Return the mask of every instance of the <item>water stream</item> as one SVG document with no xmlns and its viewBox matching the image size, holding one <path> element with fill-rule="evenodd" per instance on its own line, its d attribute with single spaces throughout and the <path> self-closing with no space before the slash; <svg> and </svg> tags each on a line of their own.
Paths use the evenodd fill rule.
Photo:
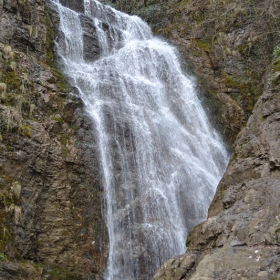
<svg viewBox="0 0 280 280">
<path fill-rule="evenodd" d="M 84 0 L 84 15 L 78 13 L 61 5 L 58 0 L 52 0 L 60 16 L 60 35 L 56 40 L 57 51 L 62 61 L 64 73 L 68 76 L 73 86 L 77 88 L 86 110 L 91 119 L 97 136 L 100 162 L 103 178 L 103 184 L 106 196 L 106 221 L 109 237 L 109 249 L 107 269 L 103 278 L 109 280 L 132 280 L 149 279 L 166 259 L 185 252 L 185 239 L 190 228 L 206 218 L 208 208 L 215 192 L 216 187 L 224 171 L 228 160 L 227 152 L 219 136 L 211 126 L 196 94 L 194 80 L 182 72 L 174 47 L 161 40 L 154 38 L 148 25 L 136 16 L 129 16 L 93 0 Z M 95 44 L 97 50 L 94 59 L 84 52 Z M 94 30 L 91 44 L 86 43 L 84 34 Z"/>
</svg>

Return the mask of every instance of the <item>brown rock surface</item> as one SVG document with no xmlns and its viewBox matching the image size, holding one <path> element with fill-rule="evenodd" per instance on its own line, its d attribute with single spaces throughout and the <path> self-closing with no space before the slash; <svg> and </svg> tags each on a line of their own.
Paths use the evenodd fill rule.
<svg viewBox="0 0 280 280">
<path fill-rule="evenodd" d="M 101 185 L 101 176 L 97 160 L 97 154 L 91 125 L 83 111 L 81 102 L 75 95 L 75 90 L 69 87 L 61 74 L 54 66 L 53 48 L 54 26 L 51 20 L 57 25 L 57 18 L 47 7 L 44 0 L 14 1 L 0 2 L 0 12 L 2 16 L 0 23 L 0 50 L 2 58 L 0 60 L 0 279 L 90 279 L 100 279 L 106 260 L 106 232 L 101 213 L 103 195 Z"/>
</svg>

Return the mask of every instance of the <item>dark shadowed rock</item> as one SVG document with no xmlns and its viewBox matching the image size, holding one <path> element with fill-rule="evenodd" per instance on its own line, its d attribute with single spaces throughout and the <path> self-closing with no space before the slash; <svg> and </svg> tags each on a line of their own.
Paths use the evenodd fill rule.
<svg viewBox="0 0 280 280">
<path fill-rule="evenodd" d="M 87 61 L 93 61 L 99 58 L 100 56 L 100 49 L 96 32 L 96 28 L 93 23 L 92 20 L 83 15 L 80 15 L 80 19 L 83 30 L 83 50 L 84 60 Z"/>
<path fill-rule="evenodd" d="M 0 21 L 1 23 L 3 9 L 3 0 L 0 0 Z"/>
<path fill-rule="evenodd" d="M 84 1 L 80 0 L 60 0 L 60 3 L 65 6 L 75 11 L 80 13 L 84 13 Z"/>
</svg>

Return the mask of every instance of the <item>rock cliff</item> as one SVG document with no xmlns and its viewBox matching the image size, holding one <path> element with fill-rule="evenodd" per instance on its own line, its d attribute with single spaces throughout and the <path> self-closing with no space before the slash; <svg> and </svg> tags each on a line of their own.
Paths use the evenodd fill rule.
<svg viewBox="0 0 280 280">
<path fill-rule="evenodd" d="M 209 1 L 205 0 L 159 1 L 115 1 L 119 9 L 138 14 L 148 21 L 157 34 L 166 38 L 178 46 L 192 73 L 196 74 L 201 85 L 201 97 L 214 117 L 212 121 L 219 127 L 229 143 L 233 144 L 233 156 L 209 211 L 208 220 L 194 228 L 187 241 L 188 253 L 174 258 L 165 263 L 153 279 L 280 279 L 280 249 L 280 215 L 279 211 L 280 143 L 280 88 L 279 1 Z M 74 89 L 68 85 L 55 63 L 53 40 L 57 29 L 58 20 L 54 12 L 48 8 L 44 0 L 0 0 L 0 279 L 100 279 L 106 262 L 106 232 L 102 216 L 103 191 L 92 129 Z M 93 60 L 99 53 L 98 46 L 92 44 L 90 23 L 82 19 L 89 30 L 85 52 L 86 59 Z M 63 0 L 64 4 L 80 11 L 80 2 Z"/>
<path fill-rule="evenodd" d="M 101 272 L 106 262 L 106 232 L 101 213 L 102 209 L 103 192 L 101 186 L 101 178 L 91 125 L 84 113 L 81 101 L 76 97 L 75 89 L 70 88 L 55 64 L 53 41 L 57 24 L 57 18 L 54 12 L 49 9 L 44 0 L 9 0 L 0 2 L 0 252 L 0 279 L 101 279 Z"/>
</svg>

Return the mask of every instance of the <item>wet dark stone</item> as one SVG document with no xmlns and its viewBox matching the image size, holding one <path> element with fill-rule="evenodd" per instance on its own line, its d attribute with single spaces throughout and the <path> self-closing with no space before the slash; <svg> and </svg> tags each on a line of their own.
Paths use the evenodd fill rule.
<svg viewBox="0 0 280 280">
<path fill-rule="evenodd" d="M 75 11 L 80 13 L 84 13 L 84 6 L 83 1 L 69 0 L 60 0 L 60 3 L 65 6 Z"/>
<path fill-rule="evenodd" d="M 100 57 L 100 49 L 97 36 L 96 33 L 96 29 L 94 25 L 90 19 L 83 15 L 80 15 L 80 19 L 83 31 L 83 50 L 84 60 L 89 62 L 90 61 L 94 61 Z"/>
</svg>

